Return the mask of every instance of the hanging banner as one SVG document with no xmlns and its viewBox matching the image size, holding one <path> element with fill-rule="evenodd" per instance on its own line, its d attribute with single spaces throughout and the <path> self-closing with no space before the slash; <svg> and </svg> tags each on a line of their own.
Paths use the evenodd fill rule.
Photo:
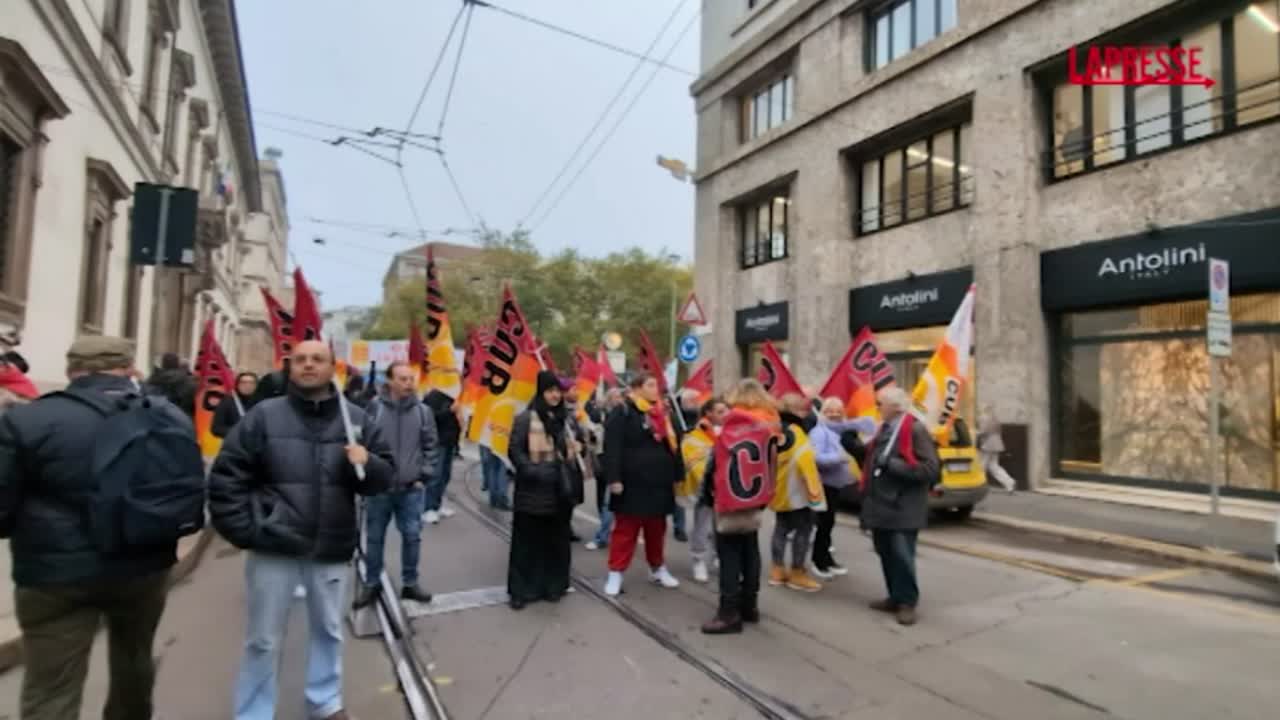
<svg viewBox="0 0 1280 720">
<path fill-rule="evenodd" d="M 486 349 L 481 381 L 482 387 L 469 428 L 468 440 L 487 447 L 507 463 L 510 432 L 515 416 L 527 408 L 536 393 L 536 380 L 540 368 L 535 355 L 534 338 L 515 297 L 509 286 L 504 288 L 503 299 L 497 323 Z"/>
<path fill-rule="evenodd" d="M 222 401 L 233 402 L 235 398 L 229 397 L 234 391 L 235 375 L 215 337 L 213 323 L 211 319 L 206 324 L 202 334 L 194 372 L 197 383 L 194 423 L 197 438 L 204 459 L 212 459 L 218 454 L 223 440 L 212 434 L 212 422 L 214 413 Z"/>
<path fill-rule="evenodd" d="M 895 380 L 892 366 L 878 347 L 874 334 L 869 327 L 863 326 L 819 393 L 822 399 L 834 397 L 844 400 L 846 416 L 850 419 L 864 417 L 878 420 L 879 416 L 875 404 L 875 394 L 881 389 L 893 385 Z"/>
<path fill-rule="evenodd" d="M 946 334 L 912 393 L 916 416 L 927 423 L 931 431 L 949 427 L 955 419 L 961 393 L 967 379 L 974 332 L 974 312 L 976 285 L 971 285 L 947 329 Z"/>
<path fill-rule="evenodd" d="M 438 390 L 456 399 L 461 393 L 461 378 L 457 362 L 450 321 L 439 277 L 438 267 L 435 263 L 431 245 L 427 245 L 427 283 L 426 302 L 427 310 L 426 355 L 427 363 L 424 392 L 431 389 Z"/>
</svg>

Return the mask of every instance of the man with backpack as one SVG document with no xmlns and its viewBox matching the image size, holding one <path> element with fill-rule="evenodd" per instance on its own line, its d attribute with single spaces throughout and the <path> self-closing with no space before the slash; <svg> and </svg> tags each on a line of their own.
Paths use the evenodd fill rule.
<svg viewBox="0 0 1280 720">
<path fill-rule="evenodd" d="M 376 600 L 383 567 L 385 536 L 393 515 L 402 541 L 401 562 L 402 598 L 428 604 L 432 598 L 418 583 L 425 488 L 438 470 L 441 450 L 434 415 L 415 396 L 415 374 L 407 363 L 396 361 L 387 368 L 390 395 L 372 400 L 367 410 L 370 425 L 377 427 L 388 442 L 395 459 L 396 470 L 391 490 L 367 500 L 365 573 L 364 586 L 354 602 L 357 608 L 369 605 Z"/>
<path fill-rule="evenodd" d="M 308 717 L 330 720 L 349 720 L 342 697 L 343 619 L 348 570 L 359 536 L 355 495 L 375 496 L 387 490 L 395 475 L 394 459 L 382 433 L 359 408 L 347 404 L 334 386 L 335 361 L 327 343 L 306 340 L 292 349 L 288 396 L 261 401 L 232 429 L 212 467 L 209 484 L 209 509 L 213 525 L 229 543 L 246 550 L 247 635 L 235 690 L 234 719 L 257 720 L 275 717 L 279 655 L 296 586 L 305 585 L 310 626 L 305 695 Z M 349 441 L 348 426 L 356 440 Z"/>
<path fill-rule="evenodd" d="M 110 648 L 110 690 L 103 716 L 106 720 L 151 718 L 154 678 L 153 639 L 165 605 L 169 570 L 176 560 L 176 539 L 204 527 L 204 469 L 192 424 L 182 412 L 162 398 L 143 397 L 132 380 L 135 348 L 129 340 L 94 335 L 76 340 L 67 354 L 68 388 L 12 409 L 0 419 L 0 537 L 10 537 L 17 620 L 22 631 L 25 660 L 20 716 L 26 720 L 56 720 L 78 717 L 93 641 L 100 624 L 105 624 Z"/>
</svg>

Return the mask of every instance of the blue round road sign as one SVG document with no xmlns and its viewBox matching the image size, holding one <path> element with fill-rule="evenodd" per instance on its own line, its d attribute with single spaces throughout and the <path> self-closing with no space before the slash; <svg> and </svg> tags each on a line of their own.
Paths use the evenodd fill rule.
<svg viewBox="0 0 1280 720">
<path fill-rule="evenodd" d="M 691 335 L 687 335 L 680 339 L 678 347 L 678 357 L 682 362 L 689 363 L 696 361 L 699 356 L 701 347 L 700 340 L 695 336 Z"/>
</svg>

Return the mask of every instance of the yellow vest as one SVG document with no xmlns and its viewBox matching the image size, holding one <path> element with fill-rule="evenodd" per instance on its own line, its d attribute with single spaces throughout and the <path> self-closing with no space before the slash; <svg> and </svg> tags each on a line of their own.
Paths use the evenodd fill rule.
<svg viewBox="0 0 1280 720">
<path fill-rule="evenodd" d="M 784 430 L 785 438 L 778 457 L 775 496 L 769 507 L 776 512 L 785 512 L 812 507 L 819 510 L 826 510 L 825 495 L 816 463 L 816 457 L 810 441 L 803 428 L 797 425 L 785 425 Z"/>
<path fill-rule="evenodd" d="M 700 493 L 705 471 L 714 446 L 714 439 L 707 430 L 700 426 L 685 436 L 682 445 L 682 454 L 684 463 L 685 473 L 683 480 L 675 488 L 677 497 L 694 498 Z"/>
</svg>

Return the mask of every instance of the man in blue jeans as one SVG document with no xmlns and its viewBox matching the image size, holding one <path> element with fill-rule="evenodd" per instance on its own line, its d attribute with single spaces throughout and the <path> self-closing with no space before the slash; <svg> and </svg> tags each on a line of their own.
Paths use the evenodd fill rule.
<svg viewBox="0 0 1280 720">
<path fill-rule="evenodd" d="M 485 488 L 489 495 L 491 508 L 507 511 L 511 510 L 511 505 L 508 496 L 509 470 L 501 457 L 494 453 L 487 446 L 480 446 L 481 468 Z"/>
<path fill-rule="evenodd" d="M 396 466 L 396 475 L 390 491 L 369 499 L 366 506 L 366 546 L 364 586 L 355 601 L 356 608 L 366 606 L 376 599 L 383 567 L 386 530 L 393 517 L 402 540 L 401 562 L 402 598 L 424 603 L 431 602 L 431 596 L 419 586 L 418 581 L 425 485 L 429 488 L 439 467 L 438 437 L 434 416 L 416 397 L 414 373 L 406 363 L 394 362 L 387 369 L 389 395 L 372 400 L 368 409 L 370 419 L 390 445 Z"/>
<path fill-rule="evenodd" d="M 424 397 L 423 402 L 433 414 L 439 440 L 439 451 L 431 479 L 426 485 L 424 514 L 423 519 L 430 524 L 437 524 L 441 518 L 452 517 L 455 513 L 452 509 L 444 505 L 444 493 L 451 479 L 454 459 L 457 452 L 461 434 L 461 426 L 456 414 L 454 399 L 447 394 L 437 389 L 433 389 Z"/>
<path fill-rule="evenodd" d="M 261 401 L 232 429 L 210 471 L 208 501 L 212 524 L 225 539 L 246 552 L 247 636 L 235 686 L 234 720 L 270 720 L 276 716 L 279 656 L 296 586 L 305 586 L 309 623 L 305 693 L 308 717 L 330 720 L 349 720 L 342 695 L 343 609 L 349 564 L 359 537 L 355 495 L 375 496 L 385 491 L 395 479 L 394 459 L 386 441 L 360 408 L 349 407 L 351 424 L 359 429 L 356 444 L 349 444 L 333 379 L 335 360 L 326 342 L 306 341 L 294 347 L 290 364 L 288 395 Z M 357 466 L 365 467 L 363 480 L 355 472 Z"/>
</svg>

